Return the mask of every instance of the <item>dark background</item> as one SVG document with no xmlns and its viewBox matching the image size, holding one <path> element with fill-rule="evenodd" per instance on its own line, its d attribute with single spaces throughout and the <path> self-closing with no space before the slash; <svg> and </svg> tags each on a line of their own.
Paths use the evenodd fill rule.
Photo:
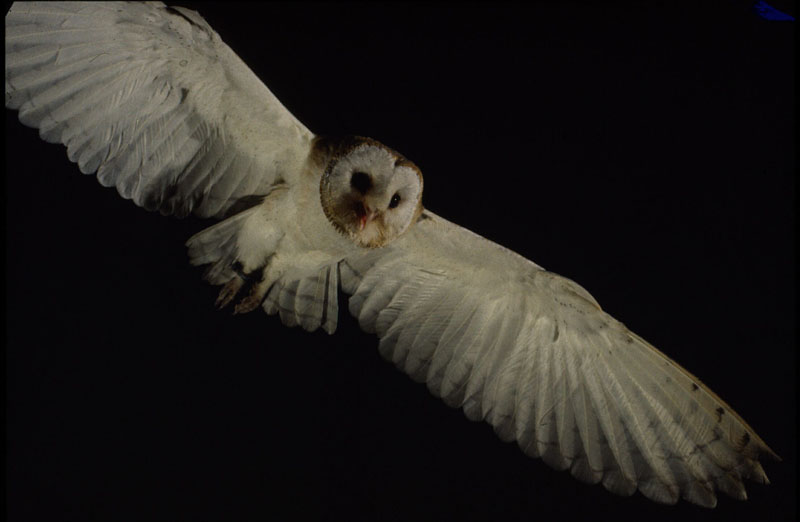
<svg viewBox="0 0 800 522">
<path fill-rule="evenodd" d="M 794 179 L 794 22 L 771 22 L 756 15 L 745 1 L 712 4 L 594 6 L 567 2 L 499 7 L 469 6 L 307 4 L 185 5 L 197 9 L 282 101 L 312 132 L 369 135 L 404 153 L 424 170 L 427 208 L 582 284 L 613 315 L 693 372 L 735 408 L 784 460 L 764 463 L 773 485 L 748 484 L 748 502 L 722 496 L 715 511 L 681 502 L 673 507 L 656 504 L 637 494 L 627 499 L 579 482 L 497 440 L 488 424 L 468 422 L 378 356 L 376 338 L 362 333 L 343 307 L 335 336 L 287 328 L 259 311 L 236 317 L 212 308 L 217 291 L 200 280 L 202 270 L 189 266 L 183 242 L 211 222 L 165 218 L 138 208 L 69 163 L 62 147 L 43 143 L 6 111 L 7 257 L 7 510 L 12 520 L 230 520 L 283 518 L 345 520 L 794 520 L 796 479 Z M 794 15 L 792 3 L 771 3 Z"/>
</svg>

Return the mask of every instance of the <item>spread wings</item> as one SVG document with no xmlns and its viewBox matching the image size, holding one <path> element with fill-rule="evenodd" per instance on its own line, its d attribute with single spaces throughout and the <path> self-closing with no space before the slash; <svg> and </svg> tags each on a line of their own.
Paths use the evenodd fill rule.
<svg viewBox="0 0 800 522">
<path fill-rule="evenodd" d="M 241 198 L 269 193 L 271 187 L 283 181 L 291 182 L 308 154 L 313 134 L 289 113 L 256 76 L 196 12 L 181 7 L 169 8 L 160 3 L 132 3 L 123 8 L 113 3 L 15 3 L 6 16 L 6 107 L 18 109 L 21 122 L 39 129 L 43 140 L 66 144 L 69 158 L 87 175 L 96 171 L 101 184 L 116 187 L 121 195 L 150 210 L 176 215 L 223 216 Z"/>
<path fill-rule="evenodd" d="M 609 491 L 630 495 L 637 489 L 653 500 L 673 504 L 680 497 L 708 507 L 716 504 L 715 489 L 745 499 L 742 478 L 768 482 L 757 456 L 764 453 L 776 456 L 736 413 L 696 378 L 600 309 L 595 300 L 576 283 L 546 271 L 516 254 L 426 211 L 416 226 L 391 245 L 341 262 L 342 288 L 351 295 L 349 308 L 364 330 L 378 334 L 381 354 L 452 407 L 462 407 L 470 420 L 487 420 L 504 441 L 516 440 L 524 452 L 590 483 L 602 482 Z"/>
</svg>

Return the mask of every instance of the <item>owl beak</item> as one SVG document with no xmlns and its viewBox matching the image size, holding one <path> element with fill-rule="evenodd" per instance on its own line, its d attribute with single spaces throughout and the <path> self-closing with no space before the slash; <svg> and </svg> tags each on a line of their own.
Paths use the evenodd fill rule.
<svg viewBox="0 0 800 522">
<path fill-rule="evenodd" d="M 359 231 L 363 231 L 367 223 L 368 223 L 375 219 L 377 212 L 371 209 L 367 205 L 363 205 L 363 213 L 360 213 L 359 222 Z"/>
</svg>

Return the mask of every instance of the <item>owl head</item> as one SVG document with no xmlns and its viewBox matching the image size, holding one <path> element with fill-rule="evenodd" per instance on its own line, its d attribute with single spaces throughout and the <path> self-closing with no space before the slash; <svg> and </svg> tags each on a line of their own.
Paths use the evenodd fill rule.
<svg viewBox="0 0 800 522">
<path fill-rule="evenodd" d="M 340 140 L 321 143 L 319 147 L 326 150 L 325 156 L 327 163 L 320 184 L 321 203 L 325 215 L 335 228 L 363 247 L 374 248 L 383 246 L 400 236 L 416 221 L 422 211 L 422 199 L 423 180 L 420 170 L 403 156 L 374 140 L 361 137 L 348 137 Z"/>
</svg>

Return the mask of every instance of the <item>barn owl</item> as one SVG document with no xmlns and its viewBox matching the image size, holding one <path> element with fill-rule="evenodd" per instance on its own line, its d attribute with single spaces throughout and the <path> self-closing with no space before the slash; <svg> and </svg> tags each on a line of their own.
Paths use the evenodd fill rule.
<svg viewBox="0 0 800 522">
<path fill-rule="evenodd" d="M 348 307 L 365 331 L 379 335 L 381 354 L 450 405 L 463 408 L 469 419 L 488 421 L 503 440 L 515 440 L 525 453 L 621 495 L 639 491 L 656 501 L 671 503 L 681 498 L 710 507 L 716 503 L 716 489 L 744 499 L 742 479 L 767 480 L 757 458 L 775 454 L 733 410 L 692 375 L 608 315 L 583 288 L 422 208 L 422 171 L 398 153 L 371 139 L 356 137 L 336 139 L 317 136 L 292 116 L 195 11 L 159 5 L 71 4 L 16 4 L 6 18 L 6 106 L 19 110 L 22 123 L 39 128 L 43 139 L 66 145 L 71 161 L 138 205 L 167 214 L 222 218 L 221 222 L 188 239 L 191 263 L 208 266 L 206 278 L 221 288 L 217 304 L 244 313 L 260 307 L 289 325 L 332 332 L 336 329 L 339 287 L 349 296 Z"/>
</svg>

